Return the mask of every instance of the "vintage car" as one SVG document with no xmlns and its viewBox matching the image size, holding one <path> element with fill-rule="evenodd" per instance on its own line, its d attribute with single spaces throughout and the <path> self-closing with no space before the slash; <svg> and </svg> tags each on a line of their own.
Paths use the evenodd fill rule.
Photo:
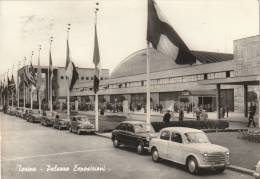
<svg viewBox="0 0 260 179">
<path fill-rule="evenodd" d="M 119 124 L 112 132 L 111 139 L 113 142 L 114 147 L 117 148 L 122 144 L 136 149 L 136 151 L 139 155 L 143 154 L 146 149 L 147 151 L 149 146 L 149 142 L 154 136 L 155 138 L 156 134 L 152 126 L 148 125 L 144 122 L 140 121 L 124 121 Z M 149 126 L 149 132 L 147 132 Z"/>
<path fill-rule="evenodd" d="M 31 111 L 31 109 L 25 108 L 24 109 L 22 113 L 21 112 L 21 117 L 26 120 L 28 119 L 30 111 Z"/>
<path fill-rule="evenodd" d="M 54 120 L 56 116 L 57 112 L 51 111 L 44 111 L 41 118 L 41 125 L 44 125 L 48 127 L 49 126 L 53 126 Z"/>
<path fill-rule="evenodd" d="M 16 109 L 16 115 L 15 113 L 16 117 L 22 117 L 23 111 L 24 113 L 24 108 L 20 107 Z"/>
<path fill-rule="evenodd" d="M 260 179 L 260 160 L 259 160 L 255 168 L 255 170 L 253 174 L 253 175 L 255 178 L 256 179 Z"/>
<path fill-rule="evenodd" d="M 64 129 L 69 129 L 70 120 L 70 116 L 66 114 L 56 114 L 56 116 L 54 120 L 53 127 L 54 128 L 58 128 L 59 130 Z"/>
<path fill-rule="evenodd" d="M 7 109 L 7 114 L 11 115 L 15 115 L 16 113 L 16 107 L 9 106 Z"/>
<path fill-rule="evenodd" d="M 29 110 L 29 112 L 27 118 L 27 122 L 34 122 L 32 123 L 37 122 L 41 122 L 42 112 L 42 110 L 38 110 L 34 109 L 33 110 Z"/>
<path fill-rule="evenodd" d="M 208 139 L 206 135 L 203 131 L 195 129 L 183 127 L 169 127 L 161 130 L 157 137 L 151 140 L 149 146 L 149 151 L 151 152 L 153 161 L 155 162 L 159 162 L 161 158 L 169 160 L 186 166 L 191 174 L 197 174 L 200 168 L 213 169 L 219 172 L 223 172 L 230 163 L 229 160 L 229 149 L 221 146 L 212 144 Z"/>
<path fill-rule="evenodd" d="M 80 115 L 75 115 L 77 116 L 73 116 L 70 121 L 69 127 L 69 131 L 72 132 L 77 132 L 78 136 L 79 135 L 83 132 L 91 132 L 89 133 L 94 134 L 95 132 L 95 126 L 92 124 L 90 122 L 86 116 Z"/>
</svg>

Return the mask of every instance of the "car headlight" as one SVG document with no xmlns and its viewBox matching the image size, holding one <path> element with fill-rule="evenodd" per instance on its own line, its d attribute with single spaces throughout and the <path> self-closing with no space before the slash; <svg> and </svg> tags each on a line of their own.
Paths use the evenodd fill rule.
<svg viewBox="0 0 260 179">
<path fill-rule="evenodd" d="M 206 157 L 208 156 L 207 152 L 204 152 L 203 156 Z"/>
<path fill-rule="evenodd" d="M 146 140 L 149 142 L 151 139 L 149 136 L 145 138 L 147 139 Z"/>
<path fill-rule="evenodd" d="M 229 151 L 228 152 L 227 150 L 226 155 L 229 155 Z"/>
<path fill-rule="evenodd" d="M 64 125 L 66 123 L 64 122 L 60 122 L 61 125 Z"/>
</svg>

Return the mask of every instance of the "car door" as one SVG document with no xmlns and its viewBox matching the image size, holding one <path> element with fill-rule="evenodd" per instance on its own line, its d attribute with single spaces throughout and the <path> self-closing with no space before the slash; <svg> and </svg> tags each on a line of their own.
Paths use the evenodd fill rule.
<svg viewBox="0 0 260 179">
<path fill-rule="evenodd" d="M 183 142 L 181 134 L 177 132 L 171 132 L 171 139 L 168 146 L 168 159 L 172 160 L 173 161 L 180 163 L 183 163 L 182 151 L 183 149 Z"/>
<path fill-rule="evenodd" d="M 157 145 L 159 152 L 160 157 L 167 159 L 167 153 L 170 137 L 170 132 L 166 130 L 164 132 L 163 130 L 160 134 L 160 140 L 157 141 Z"/>
<path fill-rule="evenodd" d="M 117 134 L 118 134 L 118 141 L 123 144 L 127 143 L 126 142 L 126 133 L 127 123 L 122 123 L 120 126 L 120 127 Z"/>
<path fill-rule="evenodd" d="M 136 139 L 137 136 L 135 135 L 134 128 L 132 124 L 128 124 L 126 129 L 125 136 L 125 141 L 126 145 L 130 146 L 135 147 L 135 143 Z"/>
</svg>

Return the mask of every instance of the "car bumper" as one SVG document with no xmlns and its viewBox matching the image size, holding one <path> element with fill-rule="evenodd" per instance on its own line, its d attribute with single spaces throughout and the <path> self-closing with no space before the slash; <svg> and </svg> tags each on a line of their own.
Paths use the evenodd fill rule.
<svg viewBox="0 0 260 179">
<path fill-rule="evenodd" d="M 215 163 L 212 163 L 208 164 L 203 164 L 198 167 L 203 168 L 220 168 L 227 167 L 227 165 L 231 164 L 229 163 L 219 163 L 221 164 Z"/>
<path fill-rule="evenodd" d="M 62 128 L 69 128 L 68 125 L 64 124 L 60 124 L 58 125 Z"/>
<path fill-rule="evenodd" d="M 78 129 L 78 131 L 83 132 L 95 132 L 95 129 Z"/>
<path fill-rule="evenodd" d="M 256 179 L 260 179 L 260 174 L 255 172 L 254 171 L 253 175 L 255 178 Z"/>
</svg>

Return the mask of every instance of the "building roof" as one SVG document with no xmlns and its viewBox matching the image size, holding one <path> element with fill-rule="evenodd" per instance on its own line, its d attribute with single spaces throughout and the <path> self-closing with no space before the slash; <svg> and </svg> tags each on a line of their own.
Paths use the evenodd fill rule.
<svg viewBox="0 0 260 179">
<path fill-rule="evenodd" d="M 119 63 L 118 65 L 113 71 L 110 76 L 110 78 L 118 78 L 122 77 L 129 76 L 144 74 L 146 73 L 146 69 L 147 49 L 143 49 L 143 50 L 138 51 L 129 56 Z M 156 72 L 186 67 L 191 66 L 189 65 L 180 65 L 176 64 L 173 60 L 159 51 L 156 50 L 152 48 L 149 49 L 150 71 L 151 73 Z M 218 53 L 212 52 L 192 51 L 190 52 L 196 56 L 197 62 L 194 66 L 197 65 L 202 64 L 219 62 L 231 60 L 233 59 L 233 54 Z"/>
</svg>

